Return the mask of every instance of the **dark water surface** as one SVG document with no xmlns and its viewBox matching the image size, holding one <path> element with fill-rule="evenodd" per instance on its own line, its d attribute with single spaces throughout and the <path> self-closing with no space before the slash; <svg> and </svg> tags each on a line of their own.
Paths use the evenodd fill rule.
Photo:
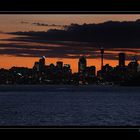
<svg viewBox="0 0 140 140">
<path fill-rule="evenodd" d="M 63 85 L 57 86 L 0 86 L 0 126 L 8 126 L 6 125 L 18 126 L 71 126 L 75 125 L 80 126 L 140 126 L 140 87 L 128 87 L 96 86 L 65 86 Z"/>
</svg>

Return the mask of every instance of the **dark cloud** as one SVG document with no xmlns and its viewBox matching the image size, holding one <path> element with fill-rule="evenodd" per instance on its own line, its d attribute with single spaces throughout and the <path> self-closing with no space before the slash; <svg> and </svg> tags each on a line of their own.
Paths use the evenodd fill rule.
<svg viewBox="0 0 140 140">
<path fill-rule="evenodd" d="M 29 44 L 25 44 L 21 42 L 17 43 L 14 43 L 0 44 L 0 54 L 12 55 L 19 56 L 19 55 L 21 56 L 25 54 L 27 54 L 26 56 L 36 57 L 44 55 L 48 57 L 52 57 L 67 58 L 76 58 L 80 56 L 80 54 L 85 54 L 85 50 L 86 52 L 86 53 L 90 54 L 94 51 L 92 50 L 91 52 L 91 49 L 87 47 L 88 48 L 84 48 L 84 46 L 79 46 L 79 44 L 76 48 L 76 44 L 72 46 L 67 43 L 62 44 L 57 46 L 56 44 L 51 44 L 51 43 L 44 45 L 32 45 L 32 41 L 29 46 Z M 80 50 L 82 51 L 79 51 Z"/>
<path fill-rule="evenodd" d="M 36 22 L 34 23 L 32 23 L 32 25 L 41 26 L 50 26 L 48 24 Z"/>
<path fill-rule="evenodd" d="M 138 58 L 140 58 L 139 54 L 140 52 L 136 49 L 133 48 L 140 48 L 140 38 L 139 40 L 140 32 L 140 20 L 135 21 L 123 22 L 118 22 L 110 21 L 98 24 L 82 24 L 84 25 L 72 24 L 68 26 L 67 27 L 66 25 L 64 29 L 51 29 L 46 32 L 39 31 L 21 32 L 14 32 L 9 34 L 14 34 L 19 36 L 8 40 L 12 42 L 16 41 L 21 43 L 17 44 L 8 44 L 4 46 L 1 43 L 0 46 L 1 46 L 5 48 L 10 46 L 13 51 L 11 51 L 7 48 L 7 53 L 20 56 L 27 54 L 27 56 L 32 56 L 30 57 L 44 55 L 48 57 L 71 58 L 78 58 L 81 54 L 88 55 L 89 58 L 95 58 L 100 57 L 99 47 L 102 45 L 104 46 L 105 50 L 121 51 L 121 50 L 125 49 L 125 51 L 129 51 L 133 53 L 137 53 L 138 54 Z M 117 54 L 113 54 L 110 52 L 106 52 L 105 54 L 105 58 L 108 59 L 117 59 Z M 40 46 L 36 46 L 31 44 L 33 43 L 46 43 L 46 45 Z M 58 44 L 61 46 L 49 46 L 48 43 L 51 44 Z M 31 45 L 23 45 L 22 42 L 27 42 Z M 1 54 L 6 52 L 6 50 L 1 50 Z M 127 59 L 131 59 L 131 55 L 130 54 Z M 40 22 L 38 26 L 42 26 Z M 14 49 L 18 49 L 14 53 Z M 43 24 L 43 26 L 48 26 L 48 24 L 46 25 Z"/>
<path fill-rule="evenodd" d="M 64 42 L 62 46 L 62 42 L 58 47 L 56 44 L 50 43 L 42 45 L 33 45 L 31 41 L 29 44 L 24 43 L 23 44 L 21 40 L 20 42 L 16 43 L 12 43 L 2 44 L 1 42 L 0 47 L 0 54 L 3 55 L 9 55 L 27 57 L 36 57 L 45 56 L 49 58 L 80 58 L 78 57 L 82 54 L 87 56 L 87 58 L 99 58 L 100 56 L 100 52 L 98 49 L 98 48 L 91 46 L 86 45 L 88 44 L 83 44 L 81 45 L 76 43 L 72 45 L 71 46 L 71 42 L 69 45 L 69 42 Z M 105 54 L 104 58 L 112 60 L 117 59 L 118 53 L 114 54 L 112 54 L 112 50 L 109 50 L 105 52 Z M 129 60 L 131 59 L 131 55 L 130 54 L 127 58 L 127 60 Z M 125 51 L 131 51 L 131 49 L 129 49 Z M 140 56 L 137 57 L 140 58 Z M 115 50 L 114 51 L 115 53 Z"/>
<path fill-rule="evenodd" d="M 21 24 L 29 24 L 29 22 L 25 21 L 21 21 Z"/>
<path fill-rule="evenodd" d="M 46 26 L 59 27 L 63 27 L 63 25 L 52 24 L 42 23 L 38 22 L 34 22 L 33 24 L 32 22 L 32 25 L 41 26 Z"/>
<path fill-rule="evenodd" d="M 68 26 L 65 26 L 65 28 L 60 30 L 61 29 L 51 29 L 46 32 L 17 32 L 12 34 L 23 35 L 27 35 L 31 37 L 34 41 L 35 38 L 41 40 L 59 41 L 68 41 L 87 42 L 93 42 L 101 44 L 103 44 L 105 48 L 106 47 L 111 48 L 109 47 L 116 48 L 126 48 L 131 47 L 129 48 L 136 47 L 134 48 L 140 47 L 140 38 L 139 40 L 140 32 L 140 20 L 135 20 L 137 21 L 120 22 L 116 21 L 110 21 L 98 24 L 86 24 L 80 25 L 76 24 L 72 24 Z M 38 23 L 33 23 L 40 26 L 48 26 L 48 24 Z"/>
<path fill-rule="evenodd" d="M 68 26 L 64 25 L 60 25 L 56 24 L 50 24 L 37 22 L 30 23 L 26 21 L 22 21 L 19 23 L 24 24 L 31 24 L 37 26 L 44 26 L 57 27 L 64 27 L 64 28 Z"/>
</svg>

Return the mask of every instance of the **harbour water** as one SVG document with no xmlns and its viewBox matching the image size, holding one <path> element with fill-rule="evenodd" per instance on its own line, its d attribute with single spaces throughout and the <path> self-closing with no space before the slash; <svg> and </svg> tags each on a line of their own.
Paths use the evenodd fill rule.
<svg viewBox="0 0 140 140">
<path fill-rule="evenodd" d="M 44 86 L 46 85 L 24 86 L 16 86 L 0 86 L 0 126 L 140 126 L 140 87 L 129 87 L 107 86 L 92 86 L 87 85 L 83 86 L 57 85 L 52 85 Z"/>
</svg>

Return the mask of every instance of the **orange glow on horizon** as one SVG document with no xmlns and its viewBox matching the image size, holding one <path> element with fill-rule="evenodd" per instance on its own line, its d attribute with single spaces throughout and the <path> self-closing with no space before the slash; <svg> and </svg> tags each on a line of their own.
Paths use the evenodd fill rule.
<svg viewBox="0 0 140 140">
<path fill-rule="evenodd" d="M 32 23 L 45 23 L 49 25 L 69 25 L 72 23 L 82 24 L 87 23 L 87 24 L 94 23 L 101 23 L 112 20 L 115 21 L 134 21 L 138 19 L 140 19 L 140 14 L 116 14 L 115 16 L 112 14 L 66 14 L 55 14 L 57 15 L 51 14 L 31 14 L 19 15 L 9 14 L 11 15 L 5 14 L 6 15 L 2 14 L 0 16 L 0 43 L 5 45 L 6 44 L 10 44 L 11 42 L 10 40 L 5 40 L 17 37 L 16 35 L 4 34 L 2 33 L 5 32 L 28 31 L 46 31 L 49 29 L 59 28 L 58 27 L 46 26 L 36 26 Z M 39 60 L 39 57 L 21 57 L 6 55 L 0 55 L 0 68 L 4 68 L 8 69 L 14 66 L 23 67 L 27 67 L 32 68 L 35 62 Z M 62 45 L 63 44 L 43 43 L 32 42 L 16 41 L 12 41 L 12 43 L 18 46 L 17 48 L 15 47 L 11 48 L 11 51 L 13 48 L 19 50 L 21 50 L 20 45 L 24 45 L 30 49 L 35 50 L 33 51 L 41 50 L 43 53 L 43 50 L 46 54 L 47 52 L 50 48 L 55 48 L 59 49 Z M 63 61 L 64 64 L 70 64 L 71 66 L 72 72 L 77 72 L 78 70 L 78 55 L 80 54 L 67 54 L 68 57 L 75 57 L 73 58 L 46 58 L 46 65 L 52 64 L 50 63 L 56 64 L 57 61 Z M 140 49 L 136 48 L 128 48 L 128 50 L 125 49 L 127 48 L 117 48 L 113 49 L 113 47 L 111 51 L 111 49 L 106 50 L 105 54 L 106 53 L 113 55 L 117 54 L 121 52 L 121 50 L 125 52 L 128 56 L 128 57 L 132 55 L 140 55 Z M 96 66 L 96 71 L 100 70 L 101 66 L 101 62 L 99 57 L 97 58 L 88 58 L 87 61 L 87 65 L 90 66 Z M 104 59 L 104 65 L 108 64 L 114 67 L 114 66 L 118 65 L 118 60 L 114 60 Z M 10 50 L 10 45 L 4 48 L 1 44 L 0 51 L 8 49 Z M 86 54 L 86 56 L 91 57 L 91 52 L 90 54 Z M 94 52 L 99 54 L 99 51 L 94 50 Z M 31 46 L 35 46 L 37 48 L 31 48 Z M 129 62 L 131 61 L 126 61 L 126 66 Z M 25 22 L 24 24 L 20 22 Z M 52 53 L 58 53 L 56 52 L 58 51 L 54 52 Z M 84 45 L 87 47 L 89 46 Z M 116 58 L 118 59 L 116 55 Z M 78 43 L 77 46 L 79 45 Z M 27 55 L 26 53 L 25 56 Z"/>
<path fill-rule="evenodd" d="M 25 67 L 32 68 L 34 64 L 34 62 L 38 61 L 41 58 L 37 57 L 18 57 L 5 55 L 1 55 L 0 58 L 0 68 L 4 68 L 8 69 L 14 66 L 21 67 Z M 68 58 L 61 58 L 63 59 L 57 58 L 46 58 L 46 65 L 50 65 L 51 63 L 56 64 L 57 61 L 63 61 L 63 64 L 70 64 L 71 66 L 72 72 L 75 73 L 73 72 L 78 72 L 78 62 L 79 60 L 75 58 L 72 59 Z M 87 59 L 87 66 L 96 66 L 96 71 L 100 70 L 101 66 L 100 62 L 100 58 L 96 58 L 98 59 Z M 104 59 L 104 65 L 107 64 L 108 64 L 114 67 L 117 65 L 118 65 L 118 60 L 110 60 Z M 129 62 L 131 61 L 126 61 L 126 66 Z"/>
</svg>

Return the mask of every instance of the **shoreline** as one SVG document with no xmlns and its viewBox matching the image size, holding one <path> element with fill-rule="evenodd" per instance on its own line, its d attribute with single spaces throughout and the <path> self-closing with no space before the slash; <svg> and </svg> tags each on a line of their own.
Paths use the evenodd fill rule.
<svg viewBox="0 0 140 140">
<path fill-rule="evenodd" d="M 123 91 L 127 90 L 128 92 L 135 91 L 137 88 L 140 92 L 140 86 L 126 86 L 112 85 L 114 86 L 108 85 L 0 85 L 0 92 L 11 92 L 18 91 L 23 92 L 21 91 L 38 92 L 42 91 L 55 92 L 87 92 L 85 91 L 90 92 L 97 92 L 95 91 L 102 92 L 106 91 L 110 92 L 114 92 Z"/>
</svg>

